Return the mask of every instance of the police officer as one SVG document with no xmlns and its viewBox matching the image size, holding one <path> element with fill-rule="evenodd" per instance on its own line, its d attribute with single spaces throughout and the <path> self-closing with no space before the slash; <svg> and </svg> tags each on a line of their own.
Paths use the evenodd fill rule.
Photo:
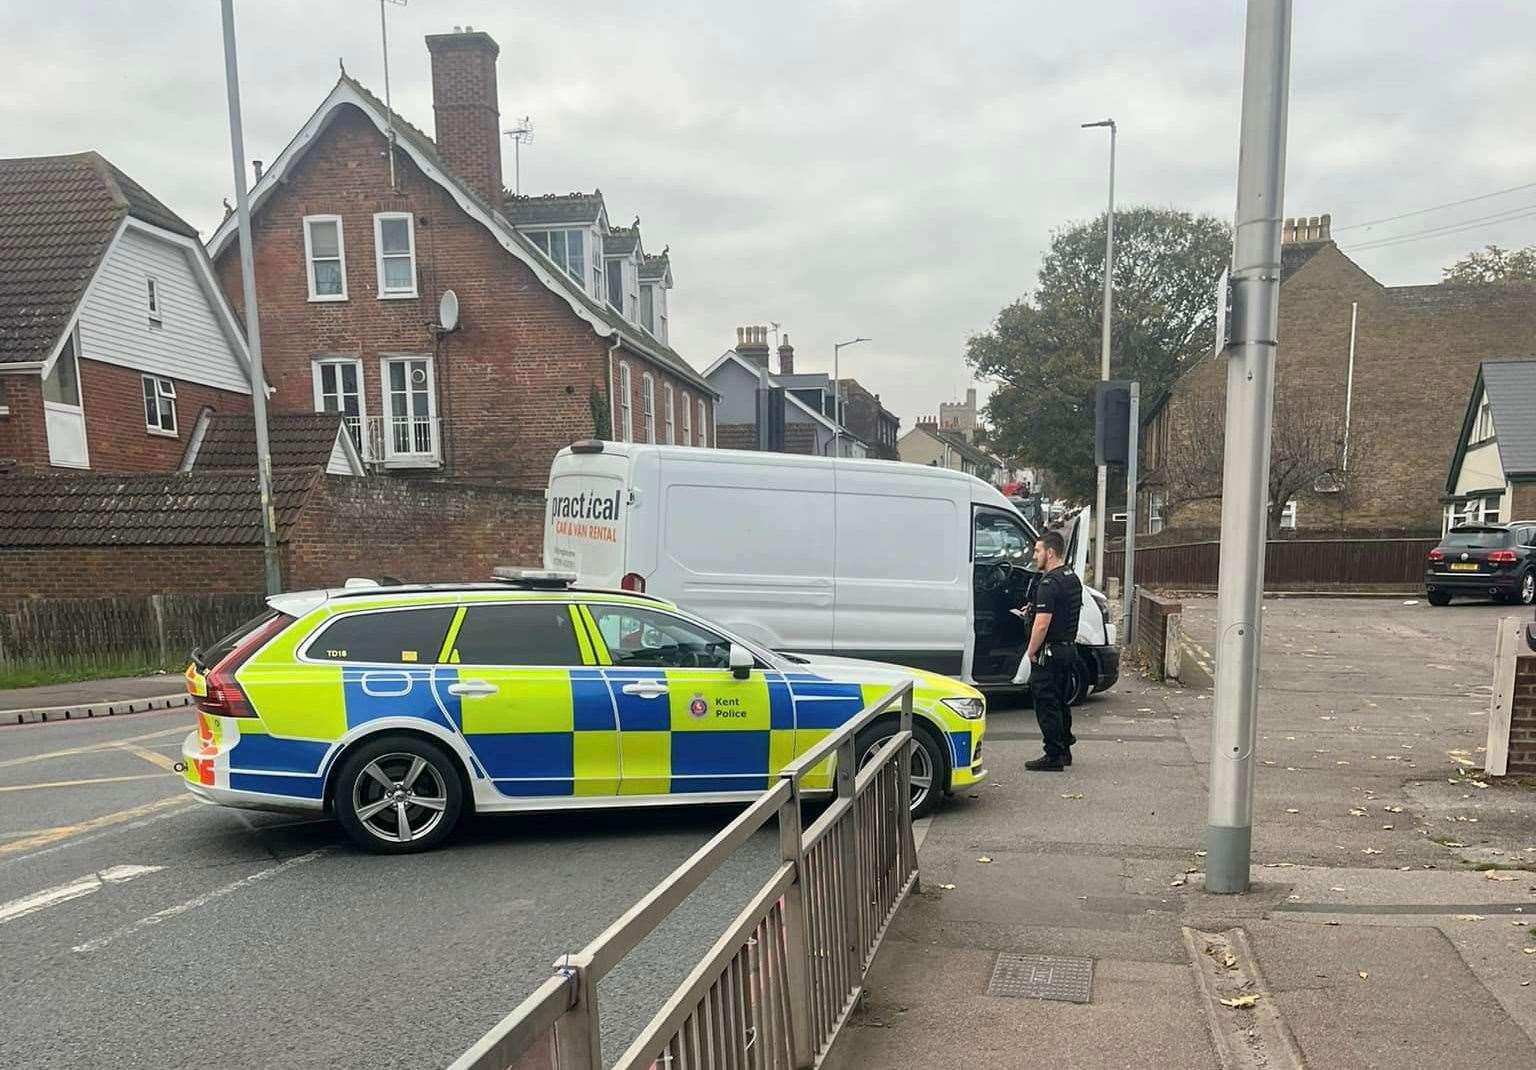
<svg viewBox="0 0 1536 1070">
<path fill-rule="evenodd" d="M 1035 543 L 1033 563 L 1042 572 L 1035 591 L 1033 621 L 1025 657 L 1032 664 L 1029 680 L 1035 711 L 1045 745 L 1043 757 L 1025 763 L 1025 768 L 1032 771 L 1059 771 L 1073 763 L 1070 748 L 1075 741 L 1071 731 L 1071 713 L 1067 702 L 1076 658 L 1075 645 L 1082 598 L 1082 582 L 1064 563 L 1065 545 L 1062 535 L 1054 530 L 1045 532 Z"/>
</svg>

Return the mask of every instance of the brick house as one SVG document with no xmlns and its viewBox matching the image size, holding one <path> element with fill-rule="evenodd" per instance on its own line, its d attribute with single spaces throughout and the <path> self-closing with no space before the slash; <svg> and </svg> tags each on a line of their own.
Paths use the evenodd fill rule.
<svg viewBox="0 0 1536 1070">
<path fill-rule="evenodd" d="M 851 432 L 868 445 L 868 457 L 898 461 L 897 441 L 900 436 L 900 418 L 883 406 L 879 394 L 870 391 L 853 378 L 839 379 L 839 392 L 842 403 L 842 422 Z"/>
<path fill-rule="evenodd" d="M 824 373 L 797 373 L 794 369 L 794 350 L 786 333 L 778 349 L 780 372 L 774 375 L 769 369 L 770 353 L 767 327 L 750 326 L 737 329 L 737 345 L 723 353 L 704 373 L 719 396 L 717 434 L 722 448 L 757 449 L 813 455 L 864 457 L 870 454 L 867 442 L 834 419 L 835 404 L 832 379 Z"/>
<path fill-rule="evenodd" d="M 183 455 L 189 433 L 201 411 L 249 412 L 250 394 L 245 338 L 222 294 L 195 230 L 97 152 L 0 161 L 0 473 L 35 474 L 80 470 L 121 473 L 174 470 Z"/>
<path fill-rule="evenodd" d="M 672 282 L 669 256 L 645 254 L 636 228 L 610 228 L 601 193 L 519 198 L 503 190 L 496 68 L 498 45 L 483 31 L 429 35 L 436 138 L 428 138 L 346 74 L 252 188 L 253 243 L 264 362 L 277 411 L 337 411 L 345 416 L 362 460 L 385 473 L 542 488 L 554 453 L 574 440 L 596 436 L 707 445 L 713 441 L 715 391 L 667 342 L 666 292 Z M 230 216 L 207 245 L 230 301 L 242 303 L 237 227 Z M 457 296 L 460 320 L 453 330 L 440 329 L 439 302 L 449 289 Z"/>
<path fill-rule="evenodd" d="M 989 482 L 995 482 L 1000 466 L 998 460 L 966 438 L 961 431 L 941 428 L 937 421 L 929 419 L 920 421 L 897 441 L 900 458 L 903 462 L 935 466 L 963 472 Z"/>
<path fill-rule="evenodd" d="M 1435 535 L 1441 530 L 1445 461 L 1454 451 L 1467 402 L 1466 388 L 1489 355 L 1529 353 L 1536 338 L 1536 284 L 1384 286 L 1353 261 L 1332 241 L 1330 216 L 1284 222 L 1275 398 L 1327 411 L 1347 443 L 1347 467 L 1338 478 L 1322 480 L 1287 504 L 1281 526 L 1301 534 Z M 1190 413 L 1224 406 L 1226 359 L 1214 353 L 1188 370 L 1165 395 L 1145 407 L 1140 429 L 1141 471 L 1138 512 L 1143 530 L 1177 529 L 1181 536 L 1206 535 L 1219 529 L 1220 501 L 1170 502 L 1166 476 L 1167 459 L 1188 446 Z"/>
<path fill-rule="evenodd" d="M 1444 487 L 1442 531 L 1458 523 L 1489 523 L 1536 520 L 1536 360 L 1485 361 L 1477 371 Z"/>
</svg>

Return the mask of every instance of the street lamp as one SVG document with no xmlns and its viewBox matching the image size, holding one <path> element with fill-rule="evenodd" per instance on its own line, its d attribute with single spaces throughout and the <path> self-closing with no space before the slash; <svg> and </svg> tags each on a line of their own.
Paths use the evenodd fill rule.
<svg viewBox="0 0 1536 1070">
<path fill-rule="evenodd" d="M 834 441 L 835 455 L 841 455 L 841 438 L 842 422 L 841 391 L 839 371 L 839 356 L 841 348 L 873 340 L 862 336 L 846 341 L 834 344 L 834 370 L 833 375 L 834 397 L 834 421 L 836 425 Z"/>
<path fill-rule="evenodd" d="M 1111 327 L 1113 294 L 1114 188 L 1117 126 L 1113 118 L 1081 124 L 1082 129 L 1108 127 L 1110 135 L 1108 208 L 1106 218 L 1106 237 L 1101 338 L 1101 381 L 1109 381 L 1110 375 Z M 1107 467 L 1101 464 L 1097 471 L 1097 501 L 1094 560 L 1094 581 L 1101 587 L 1105 586 L 1103 567 L 1107 501 Z M 1128 591 L 1124 596 L 1128 601 L 1131 596 Z M 1138 429 L 1132 428 L 1131 433 L 1136 434 Z"/>
</svg>

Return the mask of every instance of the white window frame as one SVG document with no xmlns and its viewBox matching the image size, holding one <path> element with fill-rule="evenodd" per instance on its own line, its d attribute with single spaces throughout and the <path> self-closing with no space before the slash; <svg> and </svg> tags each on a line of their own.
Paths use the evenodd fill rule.
<svg viewBox="0 0 1536 1070">
<path fill-rule="evenodd" d="M 697 406 L 698 427 L 697 432 L 699 446 L 708 448 L 709 444 L 708 437 L 708 416 L 706 402 L 702 399 L 698 399 Z"/>
<path fill-rule="evenodd" d="M 377 297 L 381 300 L 418 298 L 417 264 L 414 239 L 414 215 L 409 212 L 380 212 L 373 215 L 377 285 Z M 385 221 L 404 220 L 407 224 L 408 250 L 406 254 L 389 253 L 390 259 L 398 259 L 402 255 L 408 256 L 410 263 L 411 282 L 408 289 L 388 289 L 386 285 L 385 262 L 385 253 L 382 247 L 382 226 Z"/>
<path fill-rule="evenodd" d="M 1494 437 L 1494 428 L 1491 410 L 1491 403 L 1485 395 L 1480 405 L 1472 441 L 1480 442 Z"/>
<path fill-rule="evenodd" d="M 1165 506 L 1164 496 L 1161 492 L 1155 490 L 1149 491 L 1148 500 L 1147 534 L 1159 534 L 1165 526 L 1164 510 Z"/>
<path fill-rule="evenodd" d="M 160 289 L 158 277 L 149 274 L 146 278 L 146 285 L 148 301 L 148 319 L 151 324 L 158 325 L 163 324 L 163 316 L 160 295 Z"/>
<path fill-rule="evenodd" d="M 1279 526 L 1281 530 L 1297 530 L 1299 514 L 1299 499 L 1293 498 L 1287 501 L 1281 514 Z"/>
<path fill-rule="evenodd" d="M 313 302 L 348 301 L 348 295 L 344 227 L 342 217 L 332 214 L 304 215 L 302 222 L 304 238 L 308 301 Z M 316 223 L 332 223 L 336 224 L 338 261 L 340 271 L 341 289 L 339 294 L 321 294 L 317 292 L 314 267 L 315 262 L 312 243 L 312 226 Z"/>
<path fill-rule="evenodd" d="M 529 238 L 553 264 L 584 288 L 588 285 L 585 276 L 585 265 L 591 257 L 593 246 L 592 232 L 587 228 L 581 227 L 550 227 L 528 233 Z M 580 233 L 583 237 L 583 267 L 581 271 L 572 271 L 569 265 L 568 247 L 570 242 L 566 236 L 570 233 Z M 554 258 L 552 250 L 552 237 L 556 234 L 562 235 L 562 260 Z M 599 299 L 605 299 L 600 287 L 598 295 Z M 601 259 L 600 246 L 597 256 Z M 542 246 L 538 245 L 542 238 Z"/>
<path fill-rule="evenodd" d="M 381 454 L 387 466 L 410 467 L 434 466 L 439 463 L 441 454 L 438 427 L 437 399 L 435 389 L 435 363 L 431 354 L 419 353 L 390 353 L 379 357 L 381 400 Z M 427 407 L 428 449 L 424 451 L 412 449 L 398 450 L 394 448 L 393 415 L 389 369 L 392 364 L 409 364 L 418 362 L 424 363 L 427 377 L 426 389 Z M 407 419 L 412 421 L 424 418 L 417 414 L 408 412 Z M 412 392 L 407 389 L 408 399 Z"/>
<path fill-rule="evenodd" d="M 620 429 L 620 441 L 628 443 L 634 441 L 633 432 L 633 412 L 632 377 L 629 362 L 620 362 Z"/>
<path fill-rule="evenodd" d="M 615 258 L 604 261 L 607 265 L 603 281 L 603 291 L 601 298 L 607 306 L 614 309 L 622 314 L 622 308 L 613 302 L 613 293 L 614 279 L 618 279 L 620 301 L 622 302 L 623 293 L 622 270 L 622 260 Z"/>
<path fill-rule="evenodd" d="M 144 373 L 141 377 L 141 399 L 146 388 L 153 386 L 157 415 L 163 417 L 163 403 L 169 401 L 170 427 L 165 427 L 163 423 L 149 424 L 147 409 L 145 414 L 147 434 L 173 438 L 179 437 L 176 409 L 176 391 L 174 382 L 168 378 Z"/>
<path fill-rule="evenodd" d="M 645 443 L 656 444 L 655 380 L 651 373 L 647 371 L 642 373 L 642 414 Z"/>
<path fill-rule="evenodd" d="M 663 423 L 665 444 L 675 445 L 675 393 L 672 384 L 666 382 L 663 387 L 664 419 Z"/>
<path fill-rule="evenodd" d="M 366 402 L 366 387 L 362 359 L 355 357 L 318 357 L 312 360 L 312 382 L 314 411 L 321 414 L 330 411 L 325 408 L 322 367 L 327 365 L 337 367 L 338 402 L 342 396 L 339 367 L 349 365 L 354 367 L 356 372 L 358 413 L 357 433 L 354 442 L 363 460 L 369 459 L 369 441 Z M 337 414 L 346 419 L 345 410 L 336 410 Z"/>
<path fill-rule="evenodd" d="M 682 445 L 689 446 L 694 446 L 693 431 L 693 421 L 692 400 L 688 391 L 683 391 L 681 397 L 683 419 L 682 432 Z"/>
<path fill-rule="evenodd" d="M 1468 504 L 1478 509 L 1478 524 L 1492 524 L 1499 523 L 1502 510 L 1502 493 L 1485 495 Z"/>
</svg>

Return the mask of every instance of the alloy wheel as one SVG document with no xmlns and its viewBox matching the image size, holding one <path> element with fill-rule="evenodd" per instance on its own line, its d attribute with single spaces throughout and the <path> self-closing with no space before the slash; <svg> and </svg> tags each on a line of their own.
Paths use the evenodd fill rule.
<svg viewBox="0 0 1536 1070">
<path fill-rule="evenodd" d="M 368 764 L 357 777 L 352 790 L 352 805 L 358 820 L 369 833 L 387 842 L 408 843 L 429 834 L 442 821 L 447 802 L 446 787 L 437 768 L 420 755 L 402 752 L 384 754 Z"/>
<path fill-rule="evenodd" d="M 1520 590 L 1520 603 L 1527 605 L 1531 605 L 1536 602 L 1536 569 L 1527 572 L 1523 579 Z"/>
<path fill-rule="evenodd" d="M 911 794 L 910 807 L 915 810 L 925 802 L 932 790 L 934 778 L 933 765 L 927 749 L 914 736 L 911 747 L 911 768 L 910 772 Z M 859 767 L 862 768 L 871 763 L 880 749 L 890 737 L 884 737 L 873 742 L 866 748 L 860 759 Z"/>
</svg>

